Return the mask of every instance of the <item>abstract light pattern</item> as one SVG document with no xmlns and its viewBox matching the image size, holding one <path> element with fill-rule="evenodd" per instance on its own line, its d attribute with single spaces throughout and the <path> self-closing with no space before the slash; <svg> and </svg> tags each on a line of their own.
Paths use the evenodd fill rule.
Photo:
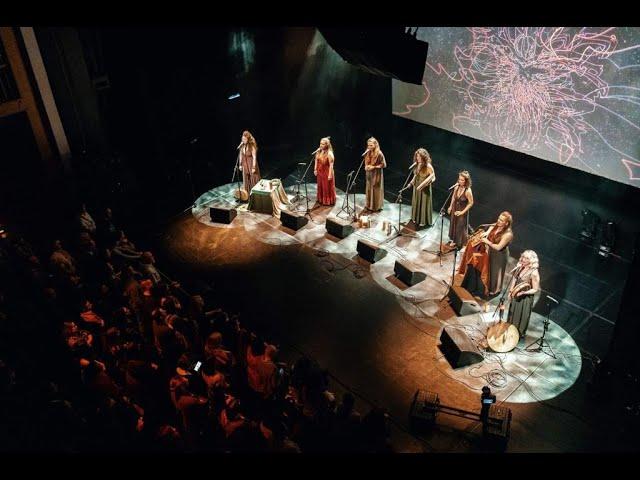
<svg viewBox="0 0 640 480">
<path fill-rule="evenodd" d="M 393 82 L 393 113 L 596 174 L 640 187 L 637 169 L 640 140 L 640 28 L 496 27 L 470 27 L 466 28 L 420 28 L 418 37 L 431 44 L 422 87 Z"/>
</svg>

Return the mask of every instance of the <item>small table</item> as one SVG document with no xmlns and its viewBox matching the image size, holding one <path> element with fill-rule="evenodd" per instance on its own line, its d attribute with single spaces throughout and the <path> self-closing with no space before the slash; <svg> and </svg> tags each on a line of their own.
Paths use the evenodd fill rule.
<svg viewBox="0 0 640 480">
<path fill-rule="evenodd" d="M 249 201 L 248 210 L 256 212 L 269 214 L 279 218 L 280 212 L 283 208 L 291 205 L 280 179 L 271 179 L 273 180 L 262 179 L 252 188 Z"/>
</svg>

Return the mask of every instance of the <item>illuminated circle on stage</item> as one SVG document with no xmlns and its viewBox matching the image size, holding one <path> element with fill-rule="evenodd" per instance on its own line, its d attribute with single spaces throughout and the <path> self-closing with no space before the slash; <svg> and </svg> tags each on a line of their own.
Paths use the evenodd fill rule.
<svg viewBox="0 0 640 480">
<path fill-rule="evenodd" d="M 441 225 L 445 243 L 450 221 L 433 212 L 434 226 L 414 232 L 401 226 L 403 232 L 411 235 L 396 235 L 398 220 L 403 224 L 410 220 L 411 206 L 386 201 L 381 212 L 369 215 L 369 228 L 360 228 L 353 222 L 354 232 L 344 238 L 334 237 L 327 232 L 325 225 L 327 217 L 348 223 L 350 217 L 344 213 L 337 217 L 343 205 L 344 193 L 338 190 L 335 206 L 320 206 L 311 211 L 311 217 L 305 226 L 296 231 L 287 228 L 273 215 L 249 211 L 246 203 L 236 203 L 233 193 L 238 184 L 227 184 L 210 190 L 199 197 L 191 213 L 202 223 L 218 228 L 242 228 L 255 239 L 263 243 L 282 246 L 300 244 L 311 247 L 331 269 L 352 273 L 357 279 L 369 275 L 380 286 L 395 295 L 400 306 L 422 328 L 428 329 L 438 338 L 444 326 L 450 325 L 462 329 L 477 345 L 484 339 L 487 328 L 493 325 L 492 313 L 498 298 L 492 300 L 486 313 L 440 319 L 441 301 L 448 291 L 454 268 L 454 253 L 447 254 L 442 259 L 437 255 Z M 451 367 L 438 348 L 439 341 L 435 342 L 433 355 L 439 372 L 479 393 L 484 385 L 489 385 L 500 401 L 516 403 L 530 403 L 551 399 L 568 389 L 576 380 L 581 370 L 581 353 L 572 337 L 559 325 L 551 321 L 546 337 L 557 358 L 541 353 L 525 352 L 525 347 L 536 341 L 542 335 L 543 319 L 534 309 L 525 341 L 511 352 L 498 354 L 483 351 L 484 360 L 480 363 L 457 369 Z M 357 250 L 358 240 L 366 240 L 386 250 L 386 256 L 371 265 L 359 257 Z M 425 279 L 412 286 L 406 285 L 396 277 L 394 269 L 397 259 L 414 270 L 425 274 Z M 209 207 L 236 208 L 237 215 L 230 224 L 213 223 L 209 215 Z M 307 185 L 309 208 L 313 208 L 316 200 L 316 184 Z M 365 202 L 365 194 L 355 194 L 359 214 Z M 306 209 L 306 201 L 298 202 L 298 214 L 303 215 Z M 289 185 L 285 190 L 290 200 L 296 192 Z M 459 253 L 456 258 L 456 271 L 462 257 Z M 515 265 L 515 259 L 510 258 L 508 269 Z M 350 194 L 350 205 L 354 198 Z"/>
</svg>

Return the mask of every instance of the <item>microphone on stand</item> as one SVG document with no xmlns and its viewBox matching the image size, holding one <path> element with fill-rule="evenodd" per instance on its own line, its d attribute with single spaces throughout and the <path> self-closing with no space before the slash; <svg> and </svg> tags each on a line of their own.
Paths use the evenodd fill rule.
<svg viewBox="0 0 640 480">
<path fill-rule="evenodd" d="M 303 166 L 307 164 L 303 162 L 299 162 L 298 165 L 299 165 Z"/>
<path fill-rule="evenodd" d="M 238 145 L 237 150 L 238 150 L 242 147 L 243 143 L 242 142 Z"/>
<path fill-rule="evenodd" d="M 552 301 L 557 304 L 559 304 L 559 301 L 552 297 L 548 295 L 547 294 L 546 298 Z"/>
<path fill-rule="evenodd" d="M 320 146 L 319 148 L 315 150 L 315 151 L 311 153 L 311 155 L 315 155 L 317 153 L 321 150 Z"/>
<path fill-rule="evenodd" d="M 452 190 L 454 188 L 458 185 L 457 181 L 456 183 L 452 185 L 452 186 L 448 188 L 448 190 Z"/>
<path fill-rule="evenodd" d="M 369 150 L 367 150 L 369 149 L 365 150 L 361 156 L 362 157 L 363 157 L 367 154 Z"/>
<path fill-rule="evenodd" d="M 522 267 L 522 264 L 521 263 L 517 263 L 516 267 L 515 267 L 508 273 L 512 273 L 516 271 L 517 270 Z"/>
<path fill-rule="evenodd" d="M 414 162 L 409 168 L 408 170 L 412 170 L 417 164 L 417 162 Z"/>
</svg>

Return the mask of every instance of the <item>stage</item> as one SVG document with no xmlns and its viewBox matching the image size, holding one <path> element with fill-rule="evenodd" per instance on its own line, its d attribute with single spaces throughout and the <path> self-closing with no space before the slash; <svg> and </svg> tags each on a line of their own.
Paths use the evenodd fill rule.
<svg viewBox="0 0 640 480">
<path fill-rule="evenodd" d="M 275 216 L 248 211 L 233 198 L 233 184 L 213 188 L 199 197 L 190 215 L 179 218 L 167 231 L 164 240 L 167 256 L 198 276 L 212 278 L 215 291 L 221 293 L 231 311 L 236 311 L 259 330 L 270 332 L 281 344 L 282 349 L 311 356 L 328 369 L 337 382 L 367 404 L 387 407 L 396 425 L 405 435 L 408 430 L 408 412 L 416 389 L 436 391 L 444 404 L 477 411 L 482 386 L 489 385 L 499 401 L 514 411 L 514 428 L 547 401 L 560 398 L 571 405 L 576 392 L 585 388 L 583 358 L 571 335 L 551 318 L 547 339 L 556 357 L 524 350 L 542 335 L 543 316 L 534 310 L 526 338 L 513 352 L 501 354 L 484 351 L 482 362 L 453 370 L 437 345 L 444 326 L 462 329 L 478 345 L 484 338 L 486 329 L 496 321 L 493 314 L 498 298 L 494 298 L 481 313 L 458 317 L 445 299 L 453 269 L 454 254 L 437 257 L 441 218 L 434 212 L 435 225 L 416 232 L 416 237 L 387 235 L 378 226 L 384 221 L 397 222 L 399 205 L 386 201 L 383 211 L 374 216 L 371 229 L 358 229 L 342 240 L 325 232 L 325 218 L 338 214 L 344 193 L 339 191 L 336 206 L 314 208 L 311 221 L 297 232 L 282 226 Z M 468 432 L 478 433 L 479 425 L 464 419 L 441 417 L 448 434 L 433 433 L 419 440 L 426 451 L 469 450 Z M 553 428 L 539 434 L 537 446 L 529 444 L 520 451 L 558 451 L 570 449 L 573 441 L 551 433 Z M 410 288 L 393 276 L 395 259 L 404 259 L 426 274 L 426 279 Z M 389 252 L 382 260 L 371 265 L 357 255 L 356 247 L 359 237 L 381 244 Z M 236 208 L 239 214 L 229 225 L 210 222 L 208 208 L 216 205 Z M 403 204 L 401 220 L 406 223 L 410 216 L 410 206 Z M 315 185 L 308 184 L 310 207 L 315 203 Z M 589 443 L 590 435 L 581 432 L 581 442 Z M 359 210 L 365 196 L 358 194 L 356 198 Z M 443 218 L 445 241 L 449 222 Z M 288 195 L 293 196 L 291 184 L 285 188 Z M 517 440 L 510 445 L 518 452 Z"/>
</svg>

